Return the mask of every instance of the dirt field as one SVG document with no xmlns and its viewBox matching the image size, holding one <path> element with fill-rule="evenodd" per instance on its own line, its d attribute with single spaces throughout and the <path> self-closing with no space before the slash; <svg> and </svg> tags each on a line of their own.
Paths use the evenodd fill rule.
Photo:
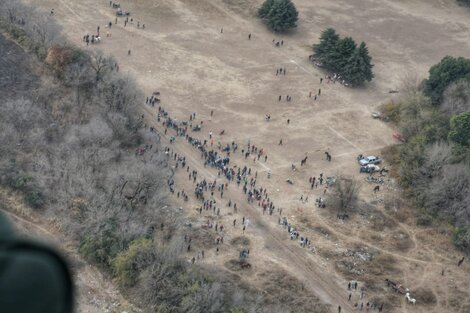
<svg viewBox="0 0 470 313">
<path fill-rule="evenodd" d="M 190 203 L 182 203 L 196 227 L 213 217 L 226 226 L 225 242 L 241 235 L 241 229 L 229 227 L 233 219 L 249 218 L 252 223 L 245 234 L 250 238 L 252 270 L 249 275 L 240 274 L 245 281 L 256 284 L 264 280 L 256 275 L 273 263 L 302 281 L 309 290 L 334 309 L 340 304 L 345 312 L 353 312 L 353 304 L 373 300 L 385 304 L 383 312 L 470 312 L 468 266 L 456 267 L 459 256 L 449 244 L 449 235 L 445 229 L 416 228 L 411 209 L 395 200 L 398 192 L 394 181 L 390 180 L 376 198 L 372 195 L 371 186 L 363 184 L 362 195 L 367 204 L 347 222 L 339 222 L 333 213 L 315 207 L 314 199 L 323 193 L 323 188 L 310 190 L 308 178 L 323 172 L 325 176 L 354 173 L 362 182 L 365 178 L 357 174 L 356 154 L 378 154 L 382 148 L 395 143 L 390 126 L 369 117 L 376 107 L 390 98 L 389 90 L 399 88 L 402 77 L 411 72 L 423 79 L 429 67 L 446 55 L 470 56 L 470 12 L 457 7 L 452 0 L 408 1 L 322 1 L 294 0 L 300 12 L 299 28 L 291 34 L 280 36 L 272 35 L 253 15 L 261 1 L 233 0 L 121 0 L 122 9 L 131 12 L 134 23 L 123 27 L 124 17 L 110 29 L 111 37 L 106 37 L 106 24 L 116 18 L 107 1 L 27 0 L 47 11 L 54 7 L 57 22 L 63 26 L 67 39 L 84 48 L 82 36 L 96 33 L 96 27 L 100 25 L 103 42 L 88 46 L 90 50 L 100 49 L 117 57 L 121 70 L 135 77 L 139 85 L 147 94 L 159 89 L 163 108 L 180 120 L 187 120 L 192 112 L 197 112 L 197 121 L 205 121 L 201 132 L 193 135 L 206 140 L 211 130 L 216 144 L 219 140 L 223 145 L 235 141 L 243 146 L 249 142 L 265 149 L 269 160 L 245 161 L 239 154 L 230 161 L 242 167 L 247 164 L 258 173 L 258 183 L 267 188 L 276 206 L 284 209 L 283 214 L 313 241 L 315 253 L 299 247 L 277 223 L 279 216 L 263 217 L 260 207 L 247 205 L 243 194 L 232 183 L 222 202 L 231 199 L 239 204 L 239 213 L 224 207 L 220 217 L 206 216 L 200 218 L 192 209 L 198 204 L 192 196 L 193 185 L 189 183 L 185 172 L 178 173 L 177 190 L 185 189 L 191 196 Z M 375 80 L 365 88 L 349 89 L 339 84 L 320 84 L 319 78 L 326 75 L 308 63 L 310 48 L 325 27 L 333 27 L 341 34 L 367 43 L 374 62 Z M 179 137 L 171 148 L 187 157 L 190 167 L 209 180 L 218 177 L 215 170 L 203 167 L 197 151 Z M 386 276 L 398 281 L 410 289 L 418 304 L 413 307 L 386 287 L 383 280 Z M 239 252 L 226 244 L 217 257 L 213 248 L 204 262 L 222 267 Z M 364 300 L 359 299 L 359 291 L 353 292 L 352 299 L 348 301 L 347 281 L 354 278 L 367 287 Z M 155 108 L 143 105 L 148 125 L 155 125 Z M 308 97 L 310 91 L 316 93 L 320 87 L 322 92 L 317 102 Z M 284 46 L 276 48 L 272 45 L 273 38 L 284 40 Z M 276 76 L 276 68 L 285 67 L 288 74 Z M 324 151 L 332 153 L 333 162 L 324 161 Z M 300 169 L 299 161 L 308 155 L 308 164 Z M 299 201 L 300 195 L 309 195 L 309 203 Z M 137 21 L 146 25 L 145 31 L 136 27 Z M 290 170 L 294 162 L 300 170 L 295 173 Z M 285 184 L 285 178 L 292 178 L 294 185 Z M 265 114 L 271 114 L 271 122 L 264 121 Z M 272 171 L 272 179 L 267 179 L 267 171 Z M 286 95 L 290 95 L 293 101 L 285 102 Z"/>
</svg>

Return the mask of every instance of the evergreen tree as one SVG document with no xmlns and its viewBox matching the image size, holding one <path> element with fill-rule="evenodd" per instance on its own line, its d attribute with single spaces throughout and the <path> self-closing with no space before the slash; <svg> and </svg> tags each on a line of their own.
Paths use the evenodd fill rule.
<svg viewBox="0 0 470 313">
<path fill-rule="evenodd" d="M 313 45 L 313 49 L 315 57 L 319 59 L 320 61 L 324 62 L 326 57 L 327 56 L 329 52 L 333 51 L 337 45 L 339 40 L 340 40 L 339 36 L 333 28 L 329 28 L 325 30 L 321 33 L 320 39 L 320 43 L 318 44 Z"/>
<path fill-rule="evenodd" d="M 271 9 L 272 8 L 275 1 L 276 0 L 266 0 L 258 10 L 258 17 L 262 18 L 266 18 L 268 15 Z"/>
<path fill-rule="evenodd" d="M 437 64 L 431 67 L 429 71 L 429 78 L 425 80 L 424 89 L 424 93 L 432 99 L 433 104 L 437 105 L 441 102 L 443 93 L 450 84 L 460 79 L 470 80 L 470 60 L 462 57 L 456 58 L 450 56 L 446 56 Z"/>
<path fill-rule="evenodd" d="M 324 62 L 326 66 L 336 72 L 342 74 L 351 57 L 356 49 L 357 45 L 351 37 L 347 37 L 339 40 L 336 44 L 333 49 L 326 53 L 325 60 Z"/>
<path fill-rule="evenodd" d="M 278 32 L 284 31 L 293 28 L 297 26 L 296 23 L 298 19 L 298 13 L 294 5 L 291 0 L 266 0 L 263 4 L 258 13 L 260 17 L 264 19 L 266 23 L 273 31 Z"/>
<path fill-rule="evenodd" d="M 368 49 L 363 41 L 358 48 L 352 54 L 344 68 L 343 73 L 345 79 L 354 85 L 360 84 L 366 81 L 371 81 L 374 76 L 372 70 L 371 57 L 369 56 Z"/>
</svg>

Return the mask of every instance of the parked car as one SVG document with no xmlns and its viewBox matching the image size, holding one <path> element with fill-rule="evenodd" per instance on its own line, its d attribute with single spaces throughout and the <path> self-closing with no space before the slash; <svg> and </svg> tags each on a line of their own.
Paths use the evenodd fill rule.
<svg viewBox="0 0 470 313">
<path fill-rule="evenodd" d="M 359 162 L 361 166 L 364 166 L 370 164 L 377 164 L 381 162 L 382 160 L 382 159 L 376 156 L 369 156 L 359 159 Z"/>
<path fill-rule="evenodd" d="M 360 173 L 372 173 L 380 171 L 380 167 L 374 164 L 368 164 L 360 167 Z"/>
</svg>

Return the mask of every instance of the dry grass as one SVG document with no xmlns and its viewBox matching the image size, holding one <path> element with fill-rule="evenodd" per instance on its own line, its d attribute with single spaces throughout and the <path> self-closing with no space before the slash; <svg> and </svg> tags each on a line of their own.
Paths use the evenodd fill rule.
<svg viewBox="0 0 470 313">
<path fill-rule="evenodd" d="M 412 242 L 408 234 L 404 233 L 405 232 L 397 231 L 399 232 L 394 232 L 391 243 L 394 248 L 400 251 L 404 252 L 410 249 L 412 245 Z"/>
<path fill-rule="evenodd" d="M 424 305 L 432 305 L 436 304 L 437 300 L 435 295 L 431 289 L 422 287 L 414 290 L 411 296 L 417 300 L 417 303 Z"/>
<path fill-rule="evenodd" d="M 395 221 L 387 216 L 381 212 L 376 210 L 373 214 L 373 215 L 371 219 L 371 228 L 376 231 L 382 231 L 386 229 L 395 229 L 398 225 Z"/>
<path fill-rule="evenodd" d="M 320 234 L 327 239 L 334 241 L 337 241 L 337 237 L 327 229 L 321 226 L 316 226 L 311 229 Z"/>
<path fill-rule="evenodd" d="M 245 263 L 238 260 L 232 259 L 225 262 L 224 265 L 226 268 L 232 271 L 238 272 L 239 271 L 249 272 L 253 272 L 253 271 L 251 266 L 247 267 L 242 267 L 242 264 L 248 264 L 250 263 Z"/>
<path fill-rule="evenodd" d="M 326 313 L 330 311 L 327 306 L 320 303 L 319 299 L 309 293 L 302 282 L 283 271 L 278 269 L 272 269 L 268 271 L 260 273 L 258 276 L 265 294 L 264 299 L 263 307 L 275 305 L 278 303 L 282 303 L 281 309 L 279 306 L 273 308 L 273 312 L 282 312 L 286 311 L 293 312 L 305 312 Z"/>
<path fill-rule="evenodd" d="M 378 253 L 367 266 L 368 273 L 381 277 L 384 273 L 391 274 L 398 274 L 399 272 L 397 265 L 397 261 L 391 254 Z"/>
<path fill-rule="evenodd" d="M 240 236 L 233 238 L 230 242 L 231 245 L 239 247 L 239 248 L 250 247 L 251 242 L 249 238 L 245 236 Z"/>
</svg>

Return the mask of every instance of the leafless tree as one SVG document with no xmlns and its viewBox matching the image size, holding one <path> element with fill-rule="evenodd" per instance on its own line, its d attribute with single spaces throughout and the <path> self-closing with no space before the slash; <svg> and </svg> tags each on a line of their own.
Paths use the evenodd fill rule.
<svg viewBox="0 0 470 313">
<path fill-rule="evenodd" d="M 405 97 L 409 97 L 415 95 L 419 92 L 421 79 L 416 75 L 416 72 L 406 72 L 401 79 L 400 94 Z"/>
<path fill-rule="evenodd" d="M 354 178 L 348 177 L 339 177 L 337 180 L 328 197 L 328 203 L 334 207 L 338 209 L 339 212 L 345 212 L 349 211 L 354 208 L 357 203 L 358 199 L 359 188 L 359 184 Z"/>
<path fill-rule="evenodd" d="M 113 70 L 114 66 L 117 62 L 113 58 L 109 56 L 105 56 L 102 51 L 98 51 L 92 54 L 91 53 L 90 65 L 93 70 L 95 74 L 95 81 L 98 82 L 100 81 Z"/>
<path fill-rule="evenodd" d="M 443 100 L 440 107 L 442 112 L 449 117 L 463 112 L 470 109 L 470 83 L 464 80 L 460 80 L 453 83 L 444 91 Z"/>
<path fill-rule="evenodd" d="M 458 225 L 462 225 L 470 221 L 470 169 L 467 165 L 461 164 L 444 165 L 438 177 L 435 177 L 427 189 L 425 207 L 434 213 L 444 218 L 450 219 Z"/>
<path fill-rule="evenodd" d="M 444 166 L 450 163 L 452 155 L 452 149 L 450 145 L 444 142 L 437 142 L 426 148 L 425 154 L 425 160 L 424 164 L 421 168 L 421 172 L 423 176 L 428 178 L 432 178 L 440 174 Z"/>
<path fill-rule="evenodd" d="M 80 109 L 79 110 L 79 117 L 83 112 L 83 105 L 80 100 L 80 96 L 83 90 L 91 89 L 93 84 L 93 77 L 92 72 L 89 66 L 86 61 L 73 63 L 67 66 L 64 72 L 64 81 L 69 85 L 75 88 L 76 99 L 76 103 Z"/>
</svg>

